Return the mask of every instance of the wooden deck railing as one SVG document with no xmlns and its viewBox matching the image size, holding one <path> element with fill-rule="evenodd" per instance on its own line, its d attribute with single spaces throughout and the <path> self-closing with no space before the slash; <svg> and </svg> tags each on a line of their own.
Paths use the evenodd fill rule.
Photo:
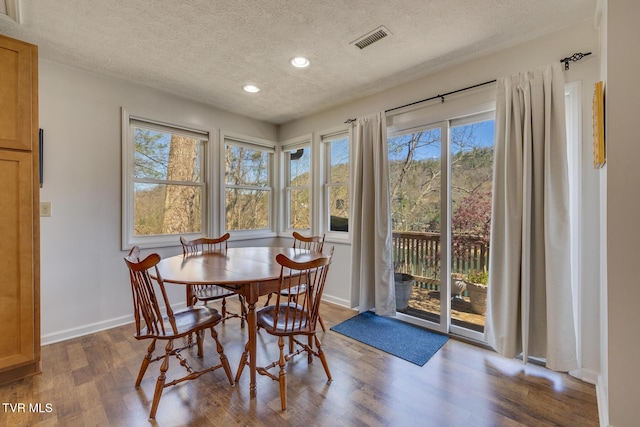
<svg viewBox="0 0 640 427">
<path fill-rule="evenodd" d="M 438 289 L 440 282 L 439 272 L 440 268 L 440 233 L 404 232 L 393 231 L 393 252 L 395 269 L 399 272 L 410 274 L 416 278 L 416 285 L 430 289 Z M 488 245 L 480 238 L 476 236 L 457 236 L 452 243 L 451 273 L 466 273 L 470 271 L 481 271 L 488 266 Z"/>
</svg>

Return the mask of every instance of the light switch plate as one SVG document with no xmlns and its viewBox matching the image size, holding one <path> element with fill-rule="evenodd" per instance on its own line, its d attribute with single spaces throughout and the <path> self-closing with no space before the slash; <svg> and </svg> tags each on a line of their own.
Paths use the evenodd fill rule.
<svg viewBox="0 0 640 427">
<path fill-rule="evenodd" d="M 40 202 L 40 217 L 51 217 L 51 202 Z"/>
</svg>

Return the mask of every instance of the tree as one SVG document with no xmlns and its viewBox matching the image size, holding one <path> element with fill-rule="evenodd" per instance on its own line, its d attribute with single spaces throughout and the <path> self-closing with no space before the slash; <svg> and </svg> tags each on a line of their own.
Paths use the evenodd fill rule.
<svg viewBox="0 0 640 427">
<path fill-rule="evenodd" d="M 166 168 L 166 163 L 164 153 L 167 147 L 162 134 L 141 128 L 134 128 L 135 155 L 134 153 L 134 178 L 139 179 L 164 179 Z M 162 186 L 147 184 L 148 185 L 135 184 L 134 213 L 134 235 L 143 235 L 159 234 L 161 230 L 163 219 L 164 190 Z"/>
<path fill-rule="evenodd" d="M 288 181 L 287 186 L 292 188 L 287 188 L 288 202 L 288 212 L 289 220 L 288 227 L 295 229 L 306 229 L 310 228 L 310 164 L 310 147 L 306 147 L 287 152 L 288 168 L 284 168 L 288 173 Z"/>
<path fill-rule="evenodd" d="M 227 230 L 241 230 L 267 228 L 269 224 L 269 207 L 268 156 L 266 152 L 237 145 L 228 144 L 225 150 L 225 182 L 227 186 L 225 195 L 226 217 Z"/>
<path fill-rule="evenodd" d="M 134 161 L 134 174 L 135 178 L 143 178 L 164 179 L 166 168 L 165 156 L 162 154 L 167 150 L 167 145 L 162 138 L 163 134 L 140 128 L 135 128 L 134 133 L 135 152 Z"/>
<path fill-rule="evenodd" d="M 405 231 L 440 232 L 442 155 L 440 128 L 435 128 L 388 138 L 389 149 L 390 182 L 393 226 L 395 230 Z M 493 148 L 487 145 L 485 140 L 481 140 L 478 130 L 483 124 L 473 123 L 467 125 L 455 126 L 450 129 L 449 136 L 451 147 L 451 173 L 449 178 L 453 210 L 468 195 L 476 191 L 491 190 Z"/>
<path fill-rule="evenodd" d="M 491 216 L 491 192 L 479 190 L 468 194 L 457 206 L 452 216 L 452 270 L 463 273 L 472 270 L 479 270 L 486 266 L 486 258 L 490 240 Z"/>
<path fill-rule="evenodd" d="M 135 152 L 134 157 L 134 176 L 136 180 L 134 187 L 134 234 L 139 235 L 175 234 L 201 231 L 201 208 L 203 187 L 198 185 L 189 185 L 185 183 L 197 183 L 201 180 L 200 161 L 200 141 L 195 138 L 184 137 L 166 132 L 159 132 L 135 126 L 134 131 Z"/>
<path fill-rule="evenodd" d="M 391 192 L 392 218 L 394 229 L 416 231 L 439 231 L 439 198 L 441 173 L 440 162 L 440 128 L 393 137 L 388 139 Z"/>
<path fill-rule="evenodd" d="M 167 184 L 165 194 L 164 211 L 162 229 L 162 234 L 175 234 L 201 231 L 201 187 L 195 186 L 177 185 Z M 193 138 L 172 135 L 169 152 L 167 170 L 167 181 L 199 182 L 200 178 L 200 164 L 197 160 L 199 153 L 198 147 L 199 141 Z"/>
</svg>

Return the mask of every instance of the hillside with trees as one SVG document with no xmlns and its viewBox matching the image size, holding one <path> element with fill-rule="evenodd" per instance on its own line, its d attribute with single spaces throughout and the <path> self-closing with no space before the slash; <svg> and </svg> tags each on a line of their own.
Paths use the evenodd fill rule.
<svg viewBox="0 0 640 427">
<path fill-rule="evenodd" d="M 439 128 L 389 139 L 389 157 L 392 215 L 393 229 L 397 231 L 409 231 L 439 233 L 441 225 L 441 192 L 442 164 L 440 157 L 440 141 Z M 450 178 L 452 219 L 454 232 L 477 235 L 485 226 L 486 214 L 490 214 L 493 165 L 493 147 L 478 144 L 473 124 L 451 129 L 451 140 L 452 148 Z"/>
</svg>

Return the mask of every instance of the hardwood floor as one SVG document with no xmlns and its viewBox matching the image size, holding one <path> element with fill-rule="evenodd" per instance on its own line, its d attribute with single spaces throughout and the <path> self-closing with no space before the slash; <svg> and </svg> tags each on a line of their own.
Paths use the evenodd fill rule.
<svg viewBox="0 0 640 427">
<path fill-rule="evenodd" d="M 540 367 L 502 358 L 494 353 L 451 338 L 430 361 L 420 367 L 328 330 L 320 335 L 334 380 L 328 385 L 321 363 L 307 364 L 305 355 L 299 356 L 288 365 L 288 411 L 280 412 L 278 383 L 258 375 L 258 397 L 249 400 L 249 376 L 246 371 L 238 385 L 229 386 L 222 369 L 164 390 L 155 421 L 147 420 L 159 367 L 158 362 L 150 366 L 139 390 L 134 387 L 135 379 L 148 342 L 133 339 L 133 324 L 42 347 L 42 374 L 0 387 L 0 426 L 144 426 L 210 425 L 383 426 L 598 426 L 595 387 L 563 374 L 555 373 Z M 237 320 L 233 318 L 217 329 L 234 374 L 246 337 Z M 326 303 L 321 312 L 328 328 L 356 314 L 351 310 Z M 263 333 L 258 336 L 259 361 L 274 360 L 278 350 L 273 338 Z M 217 356 L 208 335 L 205 361 Z M 168 375 L 181 368 L 173 360 Z"/>
</svg>

